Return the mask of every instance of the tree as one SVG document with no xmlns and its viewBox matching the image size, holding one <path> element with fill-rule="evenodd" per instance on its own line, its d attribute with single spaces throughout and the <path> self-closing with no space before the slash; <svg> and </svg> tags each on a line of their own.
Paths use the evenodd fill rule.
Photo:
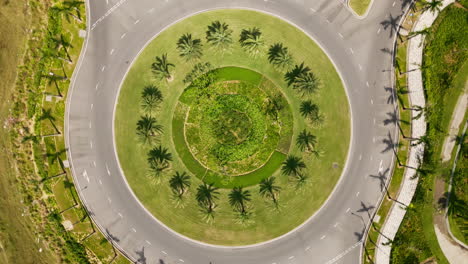
<svg viewBox="0 0 468 264">
<path fill-rule="evenodd" d="M 279 112 L 284 108 L 284 106 L 281 95 L 277 94 L 279 95 L 273 96 L 268 96 L 264 107 L 265 111 L 266 114 L 271 116 L 273 118 L 278 121 L 279 116 Z"/>
<path fill-rule="evenodd" d="M 192 35 L 187 33 L 180 37 L 177 43 L 177 47 L 180 56 L 186 59 L 186 61 L 189 61 L 198 59 L 203 55 L 202 48 L 201 40 L 199 39 L 192 39 Z"/>
<path fill-rule="evenodd" d="M 293 176 L 297 177 L 301 174 L 301 170 L 307 167 L 300 157 L 289 155 L 286 160 L 282 163 L 282 173 L 288 176 Z"/>
<path fill-rule="evenodd" d="M 235 208 L 241 215 L 245 215 L 246 213 L 246 202 L 250 201 L 251 199 L 251 194 L 249 190 L 245 190 L 244 191 L 242 187 L 236 187 L 232 189 L 232 190 L 229 194 L 229 202 L 231 206 Z"/>
<path fill-rule="evenodd" d="M 63 14 L 68 22 L 70 22 L 70 17 L 72 17 L 77 20 L 77 21 L 82 22 L 80 6 L 85 4 L 83 3 L 85 2 L 81 1 L 72 0 L 62 1 L 61 5 L 56 5 L 51 8 L 52 10 L 57 12 Z"/>
<path fill-rule="evenodd" d="M 141 116 L 140 120 L 137 121 L 137 129 L 136 127 L 138 137 L 142 143 L 147 144 L 147 143 L 151 144 L 156 141 L 156 137 L 160 135 L 162 133 L 163 129 L 162 125 L 157 124 L 157 120 L 153 117 L 148 115 L 143 115 L 145 116 Z"/>
<path fill-rule="evenodd" d="M 277 43 L 272 45 L 271 45 L 268 51 L 268 58 L 269 62 L 275 66 L 275 67 L 283 69 L 287 69 L 291 67 L 293 63 L 293 59 L 291 55 L 288 51 L 288 47 L 284 47 L 282 43 Z"/>
<path fill-rule="evenodd" d="M 156 86 L 152 85 L 147 85 L 144 89 L 142 93 L 141 104 L 144 111 L 151 115 L 153 110 L 163 101 L 163 96 L 161 91 Z"/>
<path fill-rule="evenodd" d="M 251 29 L 243 29 L 240 35 L 239 44 L 240 42 L 241 47 L 245 49 L 247 51 L 252 54 L 257 54 L 263 46 L 264 45 L 264 41 L 260 29 L 256 27 L 255 27 Z"/>
<path fill-rule="evenodd" d="M 259 184 L 259 192 L 262 197 L 267 197 L 272 199 L 275 205 L 276 203 L 277 205 L 277 196 L 281 190 L 280 186 L 275 185 L 275 177 L 268 177 L 270 178 L 263 179 Z"/>
<path fill-rule="evenodd" d="M 190 186 L 191 184 L 190 180 L 190 176 L 185 172 L 180 173 L 176 172 L 170 180 L 169 182 L 170 186 L 174 193 L 175 194 L 176 194 L 180 199 Z"/>
<path fill-rule="evenodd" d="M 300 108 L 300 112 L 302 116 L 309 119 L 314 124 L 319 124 L 323 122 L 323 116 L 320 114 L 319 107 L 310 100 L 306 100 L 301 103 Z"/>
<path fill-rule="evenodd" d="M 443 1 L 441 0 L 434 0 L 428 1 L 422 0 L 424 1 L 421 1 L 423 5 L 423 10 L 425 11 L 429 10 L 432 13 L 440 12 L 441 8 L 443 4 Z"/>
<path fill-rule="evenodd" d="M 306 94 L 311 94 L 315 92 L 318 88 L 319 82 L 318 78 L 311 72 L 303 72 L 296 77 L 292 87 L 301 91 L 303 95 Z"/>
<path fill-rule="evenodd" d="M 299 148 L 301 151 L 305 151 L 312 152 L 315 148 L 317 142 L 316 137 L 305 129 L 301 132 L 300 132 L 296 140 L 296 144 Z"/>
<path fill-rule="evenodd" d="M 171 63 L 167 60 L 167 54 L 163 54 L 161 57 L 157 56 L 155 57 L 155 61 L 151 66 L 153 73 L 160 79 L 166 78 L 164 79 L 169 80 L 172 78 L 170 71 L 170 67 L 175 67 L 175 65 Z"/>
<path fill-rule="evenodd" d="M 214 202 L 218 197 L 219 193 L 218 188 L 214 187 L 213 184 L 209 184 L 203 183 L 197 188 L 196 199 L 199 205 L 205 209 L 207 213 L 211 214 L 213 211 L 215 207 L 215 203 Z"/>
<path fill-rule="evenodd" d="M 148 156 L 148 161 L 150 168 L 155 174 L 156 176 L 160 176 L 160 174 L 170 166 L 170 162 L 172 161 L 172 155 L 168 150 L 167 148 L 163 148 L 160 144 L 158 147 L 156 147 L 149 151 Z"/>
<path fill-rule="evenodd" d="M 225 50 L 229 47 L 228 46 L 232 44 L 232 30 L 230 30 L 228 25 L 226 23 L 222 23 L 219 21 L 214 21 L 208 26 L 208 30 L 206 32 L 206 36 L 207 42 L 211 44 L 213 46 L 220 49 Z"/>
<path fill-rule="evenodd" d="M 299 65 L 296 64 L 293 69 L 287 72 L 286 73 L 284 77 L 285 81 L 287 82 L 288 86 L 290 86 L 295 83 L 296 79 L 301 75 L 310 72 L 310 68 L 306 66 L 304 66 L 304 62 L 303 62 Z"/>
</svg>

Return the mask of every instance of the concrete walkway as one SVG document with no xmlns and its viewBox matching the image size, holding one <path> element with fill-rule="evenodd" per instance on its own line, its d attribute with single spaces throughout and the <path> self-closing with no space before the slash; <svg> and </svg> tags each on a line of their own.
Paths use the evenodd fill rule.
<svg viewBox="0 0 468 264">
<path fill-rule="evenodd" d="M 467 86 L 465 86 L 465 90 L 463 94 L 459 97 L 450 123 L 449 134 L 446 138 L 443 145 L 442 152 L 442 161 L 445 162 L 451 159 L 452 152 L 456 142 L 456 137 L 458 134 L 460 125 L 463 120 L 468 104 L 468 99 Z"/>
<path fill-rule="evenodd" d="M 448 238 L 437 226 L 433 226 L 435 227 L 435 232 L 440 246 L 450 264 L 463 264 L 468 262 L 468 253 L 466 249 L 465 249 L 461 246 L 453 243 L 450 238 Z"/>
<path fill-rule="evenodd" d="M 385 222 L 377 241 L 377 247 L 375 256 L 376 264 L 386 264 L 390 263 L 391 244 L 389 240 L 393 240 L 403 219 L 406 212 L 406 207 L 410 204 L 418 184 L 418 180 L 416 168 L 420 166 L 419 161 L 424 151 L 424 144 L 419 144 L 410 148 L 402 186 L 398 195 L 397 199 L 401 204 L 394 203 Z M 412 106 L 425 107 L 425 101 L 421 70 L 418 65 L 422 65 L 424 35 L 416 35 L 409 40 L 407 60 L 407 68 L 408 72 L 407 76 L 410 101 Z M 420 31 L 431 26 L 437 17 L 439 12 L 433 13 L 427 10 L 419 18 L 412 31 Z M 426 125 L 424 113 L 418 120 L 412 120 L 412 125 L 411 138 L 420 138 L 426 134 Z M 441 10 L 455 1 L 453 0 L 444 0 Z M 413 115 L 418 115 L 415 109 Z"/>
</svg>

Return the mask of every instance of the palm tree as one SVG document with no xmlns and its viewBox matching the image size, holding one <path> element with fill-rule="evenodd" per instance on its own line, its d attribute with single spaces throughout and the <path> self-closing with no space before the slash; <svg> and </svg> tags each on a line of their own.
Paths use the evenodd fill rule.
<svg viewBox="0 0 468 264">
<path fill-rule="evenodd" d="M 219 193 L 218 188 L 213 186 L 213 184 L 209 184 L 203 183 L 197 188 L 196 199 L 199 205 L 205 209 L 206 209 L 207 213 L 212 213 L 215 207 L 215 203 L 214 202 L 218 197 Z"/>
<path fill-rule="evenodd" d="M 315 149 L 317 141 L 315 136 L 311 133 L 305 129 L 301 132 L 300 132 L 296 140 L 296 144 L 299 148 L 302 151 L 307 150 L 305 151 L 311 152 Z"/>
<path fill-rule="evenodd" d="M 55 6 L 51 7 L 52 10 L 63 14 L 68 22 L 70 22 L 70 17 L 72 17 L 80 22 L 82 22 L 80 6 L 85 4 L 84 3 L 83 1 L 70 0 L 66 0 L 68 1 L 63 1 L 61 6 Z M 74 12 L 75 13 L 77 14 L 75 16 Z"/>
<path fill-rule="evenodd" d="M 311 94 L 315 92 L 318 88 L 319 82 L 318 78 L 311 72 L 303 72 L 296 77 L 293 84 L 293 88 L 300 90 L 303 94 Z"/>
<path fill-rule="evenodd" d="M 228 25 L 226 23 L 222 23 L 219 21 L 214 21 L 208 26 L 208 30 L 206 32 L 206 38 L 209 43 L 213 46 L 221 49 L 224 50 L 231 44 L 232 44 L 232 30 L 230 30 Z"/>
<path fill-rule="evenodd" d="M 284 47 L 282 43 L 277 43 L 272 45 L 271 45 L 268 51 L 268 59 L 271 64 L 278 68 L 286 69 L 291 67 L 293 63 L 293 59 L 291 55 L 288 51 L 288 47 Z"/>
<path fill-rule="evenodd" d="M 140 120 L 138 120 L 137 125 L 137 134 L 139 138 L 142 143 L 147 144 L 147 143 L 151 144 L 155 141 L 157 136 L 161 134 L 163 130 L 163 126 L 158 124 L 156 118 L 153 117 L 148 115 L 144 115 L 146 116 L 141 116 Z"/>
<path fill-rule="evenodd" d="M 192 35 L 188 33 L 186 33 L 180 37 L 177 43 L 177 47 L 180 56 L 186 59 L 186 61 L 189 61 L 198 59 L 203 55 L 202 48 L 201 40 L 199 39 L 192 39 Z"/>
<path fill-rule="evenodd" d="M 170 186 L 173 191 L 178 197 L 182 197 L 183 195 L 191 185 L 190 178 L 190 176 L 185 172 L 181 172 L 183 173 L 176 172 L 170 180 L 169 182 Z"/>
<path fill-rule="evenodd" d="M 163 54 L 161 57 L 157 56 L 156 55 L 155 61 L 151 66 L 152 69 L 155 75 L 160 79 L 166 78 L 164 79 L 169 80 L 172 78 L 170 71 L 170 67 L 175 67 L 175 65 L 167 61 L 167 54 Z"/>
<path fill-rule="evenodd" d="M 245 190 L 244 191 L 242 187 L 236 187 L 232 189 L 232 190 L 229 194 L 229 201 L 230 205 L 236 209 L 241 215 L 245 215 L 246 213 L 246 207 L 245 203 L 251 200 L 251 194 L 249 190 Z"/>
<path fill-rule="evenodd" d="M 260 189 L 259 190 L 260 195 L 271 198 L 273 200 L 274 204 L 277 204 L 277 196 L 281 190 L 280 186 L 275 185 L 275 177 L 268 177 L 270 178 L 263 179 L 259 184 Z"/>
<path fill-rule="evenodd" d="M 265 113 L 269 115 L 278 121 L 279 113 L 284 107 L 284 104 L 283 104 L 281 95 L 276 95 L 278 96 L 271 96 L 267 97 L 266 102 L 265 109 Z"/>
<path fill-rule="evenodd" d="M 148 152 L 148 157 L 147 159 L 150 166 L 150 169 L 154 172 L 156 176 L 160 176 L 160 174 L 170 166 L 170 162 L 172 161 L 172 155 L 168 150 L 167 148 L 163 148 L 160 144 L 159 146 L 154 148 Z"/>
<path fill-rule="evenodd" d="M 241 47 L 248 51 L 249 53 L 253 54 L 257 54 L 263 46 L 264 45 L 264 41 L 260 29 L 256 27 L 255 27 L 251 29 L 243 29 L 240 35 L 240 39 L 239 40 Z"/>
<path fill-rule="evenodd" d="M 443 1 L 441 0 L 435 0 L 427 1 L 423 0 L 422 2 L 424 11 L 428 10 L 432 13 L 440 12 L 441 8 L 443 4 Z"/>
<path fill-rule="evenodd" d="M 303 62 L 299 65 L 296 64 L 293 69 L 287 72 L 286 73 L 284 77 L 288 85 L 289 86 L 295 83 L 298 77 L 304 74 L 306 74 L 310 72 L 310 68 L 306 66 L 304 66 L 304 62 Z"/>
<path fill-rule="evenodd" d="M 300 108 L 300 112 L 303 117 L 307 118 L 312 121 L 312 123 L 316 124 L 320 124 L 323 120 L 323 116 L 320 114 L 319 107 L 310 100 L 306 100 L 301 103 Z"/>
<path fill-rule="evenodd" d="M 285 174 L 289 176 L 293 176 L 297 177 L 297 176 L 301 175 L 301 170 L 307 167 L 300 157 L 289 155 L 286 160 L 282 163 L 282 167 L 281 169 L 283 174 Z"/>
<path fill-rule="evenodd" d="M 161 91 L 156 86 L 152 85 L 147 85 L 144 89 L 142 93 L 142 104 L 141 104 L 144 111 L 152 115 L 152 111 L 163 101 L 163 96 Z"/>
</svg>

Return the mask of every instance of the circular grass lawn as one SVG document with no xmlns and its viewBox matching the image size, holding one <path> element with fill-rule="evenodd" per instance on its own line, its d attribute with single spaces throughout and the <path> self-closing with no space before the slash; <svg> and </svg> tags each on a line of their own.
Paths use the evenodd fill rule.
<svg viewBox="0 0 468 264">
<path fill-rule="evenodd" d="M 257 243 L 275 238 L 290 231 L 305 221 L 317 211 L 331 193 L 342 172 L 349 146 L 350 132 L 349 108 L 346 95 L 340 78 L 331 62 L 319 46 L 299 29 L 275 17 L 254 11 L 230 9 L 205 12 L 185 19 L 173 25 L 158 35 L 141 53 L 132 66 L 121 88 L 115 115 L 115 135 L 119 161 L 129 185 L 138 198 L 156 218 L 175 231 L 183 235 L 206 243 L 222 245 L 244 245 Z M 136 134 L 136 123 L 144 113 L 140 106 L 142 90 L 148 85 L 155 85 L 161 90 L 164 100 L 153 114 L 163 129 L 159 145 L 167 148 L 172 155 L 170 166 L 158 178 L 151 173 L 147 160 L 147 152 L 155 146 L 141 143 Z M 289 87 L 283 78 L 285 72 L 274 67 L 268 61 L 267 51 L 269 46 L 279 42 L 286 46 L 297 64 L 304 62 L 320 80 L 319 92 L 304 95 Z M 207 105 L 190 98 L 190 85 L 182 81 L 198 62 L 209 62 L 218 73 L 216 82 L 209 86 L 210 93 L 216 94 Z M 209 24 L 217 20 L 226 23 L 232 31 L 233 42 L 226 50 L 220 51 L 206 43 L 205 33 Z M 206 218 L 196 200 L 197 187 L 204 183 L 211 183 L 220 188 L 213 218 Z M 202 40 L 203 54 L 199 61 L 189 62 L 179 56 L 176 44 L 180 36 L 187 33 Z M 307 166 L 302 172 L 309 177 L 304 185 L 298 186 L 291 177 L 282 174 L 280 168 L 287 155 L 299 156 Z M 255 26 L 261 30 L 265 46 L 259 53 L 252 55 L 244 50 L 238 42 L 241 31 Z M 240 218 L 230 205 L 228 197 L 232 187 L 241 187 L 251 192 L 251 200 L 246 203 L 248 218 Z M 305 129 L 316 136 L 320 157 L 301 151 L 295 143 L 298 134 Z M 169 62 L 175 65 L 171 72 L 171 78 L 159 80 L 150 69 L 155 57 L 166 53 Z M 324 118 L 322 125 L 314 125 L 300 114 L 299 107 L 304 100 L 310 100 L 317 104 Z M 181 199 L 176 198 L 169 185 L 169 180 L 177 172 L 186 172 L 190 177 L 191 185 Z M 258 182 L 273 175 L 280 190 L 277 207 L 271 199 L 260 196 Z M 286 105 L 275 120 L 264 113 L 262 100 L 277 93 Z"/>
</svg>

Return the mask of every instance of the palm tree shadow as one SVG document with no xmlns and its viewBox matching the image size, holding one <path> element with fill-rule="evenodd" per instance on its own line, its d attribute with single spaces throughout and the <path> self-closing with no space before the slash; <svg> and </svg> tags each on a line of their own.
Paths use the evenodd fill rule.
<svg viewBox="0 0 468 264">
<path fill-rule="evenodd" d="M 145 254 L 145 247 L 143 246 L 141 250 L 136 250 L 135 252 L 138 256 L 138 258 L 136 262 L 137 263 L 146 264 L 147 262 L 147 260 Z"/>
<path fill-rule="evenodd" d="M 111 234 L 107 228 L 105 229 L 105 233 L 108 238 L 111 242 L 111 243 L 114 242 L 120 242 L 120 239 L 117 237 Z"/>
<path fill-rule="evenodd" d="M 398 33 L 399 25 L 399 21 L 402 16 L 403 15 L 399 15 L 395 17 L 391 14 L 390 13 L 388 19 L 381 22 L 380 24 L 383 26 L 384 30 L 390 29 L 389 36 L 390 39 L 394 34 L 396 34 L 401 38 Z"/>
<path fill-rule="evenodd" d="M 401 123 L 405 124 L 409 124 L 409 122 L 405 120 L 401 120 L 398 116 L 398 115 L 395 109 L 393 112 L 390 112 L 386 113 L 388 117 L 385 119 L 383 121 L 384 126 L 390 125 L 392 124 L 398 127 L 399 130 L 401 134 L 404 138 L 407 138 L 404 133 L 402 128 L 401 127 Z"/>
<path fill-rule="evenodd" d="M 389 95 L 387 99 L 387 104 L 394 104 L 395 102 L 395 96 L 396 98 L 395 90 L 391 87 L 384 87 L 384 90 L 389 93 Z"/>
</svg>

